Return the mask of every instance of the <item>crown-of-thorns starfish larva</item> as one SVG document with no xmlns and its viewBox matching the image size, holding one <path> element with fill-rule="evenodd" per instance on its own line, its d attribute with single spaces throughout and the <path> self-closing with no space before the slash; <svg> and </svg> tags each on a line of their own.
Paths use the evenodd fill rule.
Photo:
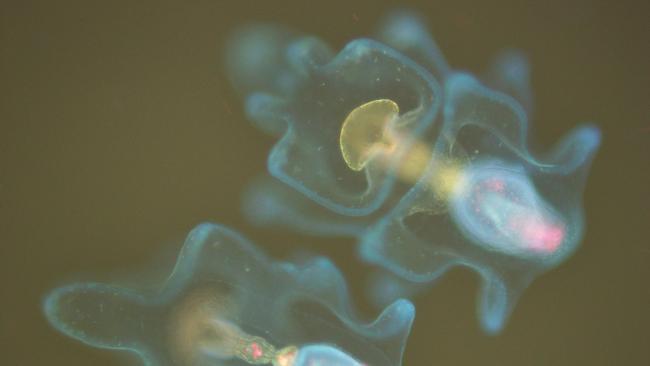
<svg viewBox="0 0 650 366">
<path fill-rule="evenodd" d="M 46 297 L 44 308 L 48 319 L 55 328 L 72 337 L 96 347 L 134 352 L 148 365 L 263 365 L 286 366 L 330 365 L 353 366 L 371 365 L 400 366 L 403 349 L 414 317 L 414 308 L 407 300 L 400 300 L 387 307 L 375 321 L 367 324 L 360 322 L 351 309 L 345 283 L 338 269 L 327 259 L 320 257 L 305 258 L 301 263 L 272 262 L 235 232 L 218 225 L 202 224 L 190 233 L 167 280 L 160 286 L 146 290 L 129 288 L 111 284 L 80 282 L 57 288 Z"/>
<path fill-rule="evenodd" d="M 317 39 L 275 26 L 252 26 L 234 34 L 228 49 L 228 72 L 236 89 L 245 97 L 248 117 L 258 126 L 280 138 L 268 158 L 269 173 L 278 180 L 263 179 L 252 185 L 245 202 L 245 210 L 254 223 L 279 225 L 318 235 L 347 235 L 359 237 L 361 259 L 387 269 L 386 285 L 374 284 L 375 298 L 385 302 L 412 292 L 410 287 L 422 288 L 453 266 L 462 265 L 476 270 L 483 280 L 478 310 L 483 327 L 489 332 L 499 332 L 520 294 L 535 277 L 562 262 L 575 250 L 583 234 L 582 193 L 590 163 L 600 143 L 600 131 L 589 124 L 573 130 L 545 155 L 532 155 L 528 146 L 528 120 L 532 107 L 527 64 L 523 55 L 510 50 L 499 57 L 482 82 L 469 73 L 452 70 L 417 17 L 409 13 L 397 13 L 387 18 L 374 39 L 360 39 L 350 42 L 337 54 Z"/>
</svg>

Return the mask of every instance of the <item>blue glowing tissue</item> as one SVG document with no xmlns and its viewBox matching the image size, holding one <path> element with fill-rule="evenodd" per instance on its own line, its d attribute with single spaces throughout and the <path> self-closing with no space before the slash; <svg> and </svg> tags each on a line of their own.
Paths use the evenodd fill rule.
<svg viewBox="0 0 650 366">
<path fill-rule="evenodd" d="M 44 308 L 47 318 L 56 329 L 91 346 L 134 352 L 147 365 L 215 365 L 233 366 L 256 365 L 291 366 L 335 365 L 346 366 L 376 365 L 391 366 L 400 365 L 403 349 L 414 315 L 413 305 L 405 300 L 400 300 L 387 307 L 373 323 L 361 324 L 351 309 L 345 283 L 340 273 L 329 260 L 319 257 L 305 259 L 300 263 L 272 262 L 241 236 L 221 226 L 203 223 L 190 233 L 167 280 L 154 288 L 137 290 L 113 284 L 91 283 L 76 283 L 55 289 L 45 299 Z"/>
<path fill-rule="evenodd" d="M 263 179 L 253 184 L 245 200 L 245 212 L 257 224 L 287 226 L 307 233 L 358 237 L 360 257 L 415 285 L 429 283 L 453 266 L 460 265 L 474 269 L 483 279 L 478 311 L 484 330 L 494 333 L 501 329 L 520 293 L 535 277 L 562 262 L 575 250 L 583 234 L 582 193 L 591 161 L 600 143 L 600 130 L 589 125 L 576 128 L 544 155 L 532 154 L 528 146 L 528 119 L 532 109 L 527 62 L 521 54 L 511 50 L 500 55 L 481 81 L 469 73 L 452 70 L 417 17 L 409 13 L 397 13 L 387 18 L 374 39 L 361 39 L 350 42 L 337 54 L 317 39 L 275 26 L 252 26 L 235 33 L 227 49 L 226 68 L 237 91 L 244 97 L 247 115 L 256 125 L 279 138 L 268 158 L 269 173 L 278 180 Z M 375 297 L 388 301 L 409 292 L 407 284 L 400 293 L 377 284 Z"/>
</svg>

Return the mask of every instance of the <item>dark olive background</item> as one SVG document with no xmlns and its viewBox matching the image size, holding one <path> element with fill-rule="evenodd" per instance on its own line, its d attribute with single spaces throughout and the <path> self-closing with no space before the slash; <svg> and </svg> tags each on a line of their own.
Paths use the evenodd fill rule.
<svg viewBox="0 0 650 366">
<path fill-rule="evenodd" d="M 1 1 L 0 6 L 0 365 L 118 365 L 125 361 L 113 353 L 87 347 L 54 331 L 45 321 L 40 308 L 43 295 L 54 286 L 76 279 L 111 279 L 116 272 L 136 272 L 160 261 L 169 263 L 187 231 L 203 220 L 223 223 L 243 232 L 276 258 L 284 258 L 292 248 L 305 247 L 331 256 L 350 280 L 356 303 L 369 312 L 362 295 L 363 275 L 370 269 L 350 259 L 352 240 L 313 238 L 252 227 L 242 217 L 239 207 L 243 186 L 265 169 L 265 159 L 273 139 L 252 127 L 243 117 L 241 101 L 233 95 L 220 66 L 222 44 L 228 29 L 249 21 L 274 21 L 317 35 L 338 49 L 349 39 L 370 34 L 390 6 L 369 1 L 330 2 L 216 1 L 176 2 Z M 430 28 L 453 67 L 482 72 L 495 52 L 507 46 L 523 49 L 531 58 L 536 105 L 534 141 L 545 148 L 580 122 L 593 121 L 602 127 L 604 138 L 585 192 L 587 231 L 581 249 L 566 263 L 539 279 L 526 291 L 502 335 L 491 337 L 481 333 L 474 313 L 478 277 L 463 269 L 450 272 L 428 293 L 416 299 L 418 315 L 405 355 L 405 366 L 462 365 L 650 365 L 650 262 L 649 219 L 650 73 L 648 9 L 644 1 L 418 1 L 409 5 L 430 20 Z"/>
</svg>

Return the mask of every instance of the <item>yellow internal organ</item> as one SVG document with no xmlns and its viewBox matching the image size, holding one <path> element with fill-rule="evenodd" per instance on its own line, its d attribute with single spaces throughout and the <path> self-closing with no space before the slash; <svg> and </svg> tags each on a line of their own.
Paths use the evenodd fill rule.
<svg viewBox="0 0 650 366">
<path fill-rule="evenodd" d="M 238 327 L 224 319 L 233 311 L 227 295 L 223 292 L 206 288 L 191 291 L 175 308 L 170 315 L 169 333 L 172 341 L 171 350 L 176 363 L 191 365 L 197 363 L 204 353 L 220 359 L 229 359 L 235 357 L 235 353 L 237 342 L 243 334 Z"/>
<path fill-rule="evenodd" d="M 298 352 L 298 348 L 294 346 L 289 346 L 282 349 L 277 352 L 273 361 L 273 366 L 293 366 Z"/>
<path fill-rule="evenodd" d="M 189 292 L 184 300 L 179 303 L 171 313 L 169 329 L 172 341 L 171 348 L 175 363 L 185 365 L 191 365 L 204 364 L 206 359 L 212 359 L 229 360 L 235 358 L 242 360 L 251 365 L 266 365 L 272 363 L 277 353 L 276 348 L 263 338 L 245 333 L 238 325 L 228 319 L 235 313 L 231 300 L 226 292 L 208 288 L 203 288 Z"/>
<path fill-rule="evenodd" d="M 344 159 L 349 168 L 355 171 L 361 171 L 372 156 L 376 149 L 385 150 L 390 148 L 390 143 L 385 140 L 384 133 L 388 125 L 398 117 L 399 109 L 396 103 L 391 100 L 385 99 L 381 99 L 366 103 L 354 109 L 347 117 L 342 125 L 340 137 L 340 148 Z"/>
<path fill-rule="evenodd" d="M 409 184 L 415 184 L 423 175 L 430 162 L 436 165 L 434 172 L 428 179 L 427 184 L 439 200 L 446 201 L 448 197 L 454 190 L 458 189 L 461 182 L 463 166 L 459 161 L 439 154 L 434 154 L 429 145 L 421 141 L 408 141 L 407 137 L 395 130 L 396 123 L 399 116 L 399 107 L 394 101 L 386 99 L 379 99 L 364 104 L 354 109 L 347 117 L 343 123 L 340 136 L 340 147 L 343 158 L 349 168 L 355 171 L 362 171 L 371 160 L 380 168 L 388 169 L 391 162 L 395 157 L 399 155 L 399 162 L 396 168 L 396 174 L 400 181 Z"/>
</svg>

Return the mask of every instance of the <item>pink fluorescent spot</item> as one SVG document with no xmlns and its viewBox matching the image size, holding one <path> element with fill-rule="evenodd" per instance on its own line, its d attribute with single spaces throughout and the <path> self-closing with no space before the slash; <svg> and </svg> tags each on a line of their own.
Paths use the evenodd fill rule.
<svg viewBox="0 0 650 366">
<path fill-rule="evenodd" d="M 259 359 L 263 354 L 263 352 L 260 346 L 256 343 L 252 343 L 249 347 L 249 350 L 251 354 L 254 359 Z"/>
<path fill-rule="evenodd" d="M 548 224 L 535 215 L 532 216 L 515 218 L 512 222 L 512 227 L 518 231 L 527 248 L 537 252 L 552 253 L 559 247 L 563 240 L 565 235 L 564 227 L 558 225 Z"/>
<path fill-rule="evenodd" d="M 494 178 L 495 179 L 489 179 L 486 183 L 487 187 L 491 190 L 495 192 L 503 192 L 505 189 L 505 184 L 503 180 Z"/>
</svg>

